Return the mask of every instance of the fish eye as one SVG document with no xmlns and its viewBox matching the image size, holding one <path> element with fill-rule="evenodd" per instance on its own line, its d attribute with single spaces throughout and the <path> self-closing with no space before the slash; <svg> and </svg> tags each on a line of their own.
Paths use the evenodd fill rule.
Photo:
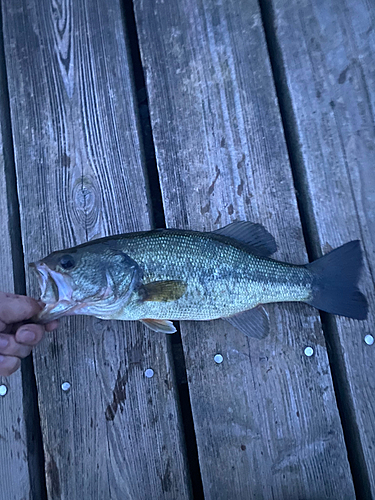
<svg viewBox="0 0 375 500">
<path fill-rule="evenodd" d="M 63 256 L 62 256 L 59 262 L 60 266 L 64 269 L 67 270 L 72 268 L 75 266 L 75 262 L 72 256 L 70 255 L 65 255 Z"/>
</svg>

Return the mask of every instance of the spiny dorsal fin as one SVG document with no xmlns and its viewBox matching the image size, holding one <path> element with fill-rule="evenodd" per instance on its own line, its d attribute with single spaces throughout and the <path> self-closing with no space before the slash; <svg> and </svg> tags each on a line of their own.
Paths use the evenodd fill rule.
<svg viewBox="0 0 375 500">
<path fill-rule="evenodd" d="M 167 320 L 145 319 L 141 319 L 143 320 L 140 320 L 143 324 L 153 331 L 168 334 L 172 334 L 176 332 L 176 329 L 171 321 Z"/>
<path fill-rule="evenodd" d="M 142 286 L 140 289 L 140 294 L 143 301 L 167 302 L 176 300 L 182 297 L 185 292 L 186 292 L 187 286 L 183 281 L 175 280 L 168 280 L 166 281 L 159 281 L 151 282 Z"/>
<path fill-rule="evenodd" d="M 244 221 L 236 221 L 224 227 L 214 231 L 214 233 L 234 239 L 246 244 L 252 252 L 261 257 L 268 257 L 277 251 L 277 246 L 274 238 L 261 224 Z"/>
<path fill-rule="evenodd" d="M 254 308 L 246 311 L 245 311 L 234 316 L 223 318 L 247 336 L 250 337 L 260 339 L 264 338 L 268 335 L 269 331 L 269 323 L 268 314 L 264 308 L 260 304 Z"/>
</svg>

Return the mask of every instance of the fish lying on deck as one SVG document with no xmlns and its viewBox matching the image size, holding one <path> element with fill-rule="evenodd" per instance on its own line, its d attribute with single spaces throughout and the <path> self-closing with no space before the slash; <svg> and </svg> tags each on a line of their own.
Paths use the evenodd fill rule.
<svg viewBox="0 0 375 500">
<path fill-rule="evenodd" d="M 367 315 L 367 300 L 357 287 L 362 261 L 362 256 L 359 241 L 352 241 L 336 249 L 314 262 L 304 265 L 293 265 L 268 258 L 277 250 L 274 238 L 261 225 L 248 222 L 236 222 L 213 232 L 198 232 L 174 229 L 162 229 L 107 237 L 62 251 L 58 251 L 31 265 L 37 270 L 41 289 L 41 300 L 46 304 L 37 321 L 45 323 L 66 315 L 91 315 L 102 319 L 139 320 L 156 332 L 174 333 L 175 328 L 170 320 L 208 320 L 224 318 L 250 337 L 263 338 L 268 334 L 268 316 L 261 304 L 273 302 L 296 301 L 304 302 L 324 311 L 357 319 L 365 319 Z"/>
</svg>

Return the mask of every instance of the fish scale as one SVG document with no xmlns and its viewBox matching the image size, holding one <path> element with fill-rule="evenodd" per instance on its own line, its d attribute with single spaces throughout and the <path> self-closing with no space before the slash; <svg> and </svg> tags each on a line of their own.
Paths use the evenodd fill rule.
<svg viewBox="0 0 375 500">
<path fill-rule="evenodd" d="M 237 244 L 212 233 L 198 233 L 173 230 L 167 232 L 141 233 L 132 237 L 126 237 L 118 240 L 117 247 L 137 262 L 144 273 L 143 283 L 167 280 L 181 280 L 187 284 L 187 291 L 180 299 L 170 302 L 140 302 L 136 293 L 123 312 L 123 319 L 133 320 L 142 318 L 207 320 L 233 315 L 241 311 L 253 308 L 256 304 L 280 301 L 298 301 L 307 300 L 311 294 L 312 275 L 305 267 L 291 265 L 265 258 L 254 256 L 245 245 Z"/>
</svg>

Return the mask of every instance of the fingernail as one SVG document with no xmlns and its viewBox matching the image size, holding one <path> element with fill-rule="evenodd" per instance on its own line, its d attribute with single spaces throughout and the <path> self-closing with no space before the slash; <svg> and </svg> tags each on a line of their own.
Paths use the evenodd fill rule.
<svg viewBox="0 0 375 500">
<path fill-rule="evenodd" d="M 23 330 L 18 333 L 18 337 L 19 341 L 23 343 L 27 343 L 35 341 L 35 337 L 36 339 L 34 332 L 33 332 L 29 330 Z"/>
<path fill-rule="evenodd" d="M 7 347 L 9 342 L 8 339 L 4 338 L 5 337 L 0 337 L 0 348 L 5 348 Z"/>
<path fill-rule="evenodd" d="M 5 357 L 4 356 L 0 354 L 0 364 L 4 361 Z"/>
</svg>

